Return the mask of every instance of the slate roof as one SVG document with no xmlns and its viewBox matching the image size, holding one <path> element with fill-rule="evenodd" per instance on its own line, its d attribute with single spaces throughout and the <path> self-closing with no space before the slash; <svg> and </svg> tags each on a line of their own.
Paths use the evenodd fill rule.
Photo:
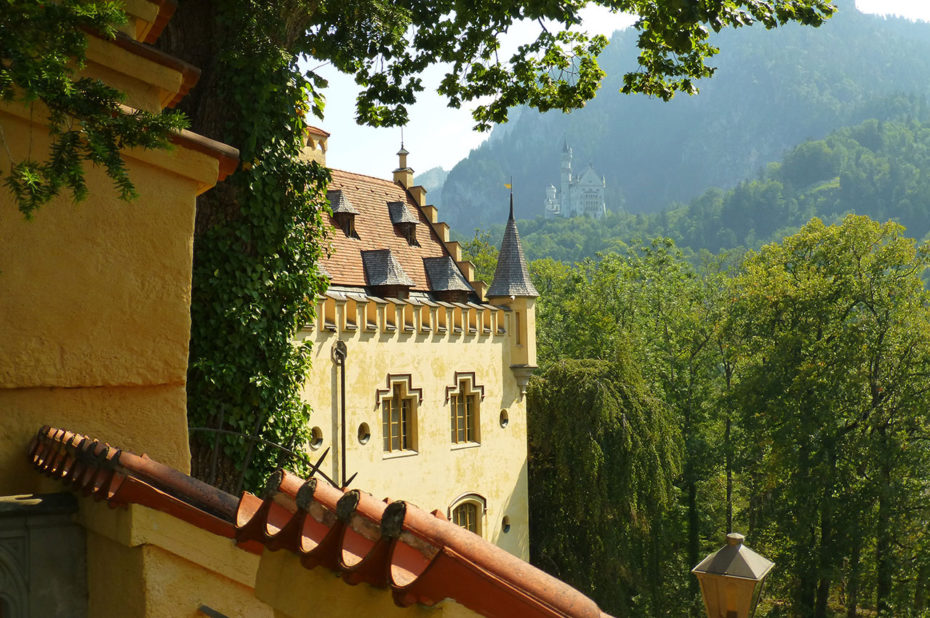
<svg viewBox="0 0 930 618">
<path fill-rule="evenodd" d="M 389 249 L 361 251 L 362 259 L 366 281 L 368 286 L 376 286 L 397 285 L 411 287 L 415 284 L 406 274 L 400 264 Z"/>
<path fill-rule="evenodd" d="M 513 198 L 511 194 L 510 203 L 510 212 L 500 249 L 493 282 L 486 293 L 487 298 L 512 296 L 521 297 L 538 297 L 539 295 L 529 275 L 527 266 L 516 225 L 513 212 Z"/>
<path fill-rule="evenodd" d="M 379 500 L 359 490 L 344 491 L 313 478 L 306 480 L 282 470 L 271 476 L 261 498 L 245 491 L 239 499 L 194 479 L 170 467 L 79 434 L 44 426 L 33 440 L 27 456 L 37 469 L 72 486 L 75 490 L 116 507 L 134 503 L 157 509 L 208 531 L 233 539 L 242 550 L 261 553 L 263 549 L 285 549 L 299 556 L 303 568 L 312 569 L 321 566 L 340 574 L 349 585 L 364 582 L 380 588 L 389 588 L 396 604 L 404 608 L 416 604 L 431 606 L 449 598 L 481 615 L 535 617 L 573 616 L 599 618 L 605 616 L 593 601 L 573 588 L 446 519 L 440 511 L 427 512 L 402 501 Z"/>
<path fill-rule="evenodd" d="M 473 291 L 472 287 L 462 274 L 458 267 L 450 256 L 445 257 L 423 258 L 424 264 L 430 284 L 432 290 L 439 291 Z"/>
<path fill-rule="evenodd" d="M 368 284 L 362 259 L 362 251 L 389 249 L 393 257 L 413 283 L 411 289 L 415 291 L 430 291 L 429 281 L 422 258 L 450 256 L 437 233 L 411 195 L 402 187 L 390 181 L 333 169 L 329 191 L 340 191 L 358 213 L 353 220 L 359 238 L 346 237 L 333 222 L 335 230 L 328 239 L 333 251 L 321 260 L 324 268 L 331 276 L 331 284 L 352 287 L 364 287 Z M 391 202 L 401 203 L 406 214 L 401 216 L 418 222 L 413 232 L 419 246 L 411 245 L 404 234 L 394 226 L 389 206 Z"/>
<path fill-rule="evenodd" d="M 327 197 L 330 202 L 332 211 L 334 214 L 341 213 L 345 213 L 357 215 L 358 211 L 354 208 L 345 194 L 342 190 L 329 190 L 327 193 Z"/>
<path fill-rule="evenodd" d="M 410 212 L 407 208 L 405 202 L 388 202 L 388 207 L 392 224 L 409 223 L 417 224 L 418 220 Z"/>
</svg>

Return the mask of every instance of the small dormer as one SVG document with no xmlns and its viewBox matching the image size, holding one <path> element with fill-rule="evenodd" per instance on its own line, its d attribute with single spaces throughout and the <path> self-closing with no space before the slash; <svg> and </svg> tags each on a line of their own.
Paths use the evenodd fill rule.
<svg viewBox="0 0 930 618">
<path fill-rule="evenodd" d="M 417 218 L 412 215 L 404 202 L 397 201 L 387 203 L 389 210 L 391 220 L 396 232 L 407 240 L 408 244 L 412 246 L 420 246 L 417 240 L 416 233 L 418 222 Z"/>
<path fill-rule="evenodd" d="M 327 191 L 327 197 L 331 205 L 334 220 L 337 226 L 349 237 L 358 239 L 359 237 L 355 229 L 355 218 L 358 212 L 349 201 L 342 190 Z"/>
<path fill-rule="evenodd" d="M 431 257 L 423 258 L 424 267 L 430 284 L 430 290 L 437 299 L 447 302 L 465 303 L 474 294 L 474 290 L 450 255 L 441 257 Z"/>
<path fill-rule="evenodd" d="M 410 289 L 415 284 L 405 272 L 396 258 L 389 249 L 361 251 L 363 266 L 365 273 L 366 284 L 375 295 L 402 299 L 408 298 Z"/>
</svg>

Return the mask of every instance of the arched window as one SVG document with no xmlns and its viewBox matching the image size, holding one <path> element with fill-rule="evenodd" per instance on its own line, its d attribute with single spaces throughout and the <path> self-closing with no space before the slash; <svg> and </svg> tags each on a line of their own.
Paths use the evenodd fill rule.
<svg viewBox="0 0 930 618">
<path fill-rule="evenodd" d="M 487 512 L 487 502 L 485 497 L 475 492 L 469 492 L 460 495 L 451 502 L 447 514 L 450 521 L 480 536 L 483 535 L 484 523 L 485 516 Z"/>
<path fill-rule="evenodd" d="M 464 502 L 455 508 L 452 512 L 452 521 L 456 524 L 476 534 L 480 535 L 479 506 L 476 502 Z"/>
</svg>

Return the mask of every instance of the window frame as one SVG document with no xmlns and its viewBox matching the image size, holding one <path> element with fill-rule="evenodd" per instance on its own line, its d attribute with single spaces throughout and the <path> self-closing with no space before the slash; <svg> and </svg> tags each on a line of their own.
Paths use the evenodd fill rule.
<svg viewBox="0 0 930 618">
<path fill-rule="evenodd" d="M 475 446 L 481 444 L 481 403 L 485 395 L 483 386 L 476 383 L 476 377 L 474 372 L 455 372 L 453 386 L 446 386 L 446 400 L 450 405 L 449 413 L 450 425 L 450 443 L 453 448 L 459 448 L 467 446 Z"/>
<path fill-rule="evenodd" d="M 382 444 L 383 452 L 388 454 L 411 450 L 412 434 L 410 427 L 412 416 L 412 397 L 407 397 L 401 383 L 394 383 L 391 397 L 383 398 L 381 402 L 382 412 Z"/>
<path fill-rule="evenodd" d="M 484 538 L 486 528 L 487 506 L 487 499 L 476 492 L 467 492 L 460 495 L 451 501 L 447 509 L 447 518 L 450 522 L 460 526 Z M 466 514 L 469 509 L 474 509 L 474 515 L 475 529 L 473 530 L 461 524 L 459 520 L 459 514 Z"/>
<path fill-rule="evenodd" d="M 418 409 L 422 402 L 422 389 L 413 388 L 411 374 L 389 375 L 387 379 L 386 389 L 377 389 L 376 406 L 380 413 L 382 436 L 382 453 L 385 458 L 403 455 L 417 454 L 418 423 L 417 425 Z"/>
</svg>

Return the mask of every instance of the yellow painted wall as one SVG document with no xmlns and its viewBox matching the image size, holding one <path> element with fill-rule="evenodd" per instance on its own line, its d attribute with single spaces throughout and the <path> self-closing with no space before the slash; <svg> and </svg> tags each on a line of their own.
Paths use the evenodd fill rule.
<svg viewBox="0 0 930 618">
<path fill-rule="evenodd" d="M 262 557 L 255 589 L 255 596 L 275 607 L 275 618 L 301 618 L 307 616 L 325 616 L 329 618 L 355 618 L 366 617 L 389 618 L 404 616 L 409 618 L 462 617 L 478 614 L 450 600 L 445 600 L 432 607 L 418 605 L 402 608 L 395 605 L 389 588 L 376 588 L 364 583 L 350 586 L 342 581 L 330 571 L 319 567 L 311 570 L 305 569 L 296 555 L 286 551 L 265 552 Z"/>
<path fill-rule="evenodd" d="M 414 332 L 386 332 L 382 326 L 375 332 L 344 330 L 346 305 L 327 300 L 331 306 L 319 308 L 320 322 L 312 329 L 303 330 L 300 337 L 313 341 L 313 367 L 303 395 L 314 409 L 311 424 L 322 429 L 324 440 L 314 454 L 318 456 L 326 447 L 333 447 L 322 469 L 339 482 L 340 415 L 338 397 L 339 372 L 330 355 L 337 338 L 347 345 L 346 378 L 347 476 L 359 473 L 350 486 L 371 492 L 378 498 L 388 497 L 409 501 L 428 511 L 439 509 L 445 514 L 455 498 L 470 491 L 486 497 L 487 511 L 482 523 L 483 537 L 522 558 L 528 559 L 528 507 L 526 461 L 526 424 L 525 403 L 510 369 L 513 338 L 510 312 L 494 311 L 494 321 L 500 320 L 506 334 L 486 334 L 479 327 L 477 333 L 452 333 L 451 312 L 446 333 L 422 333 L 416 320 Z M 383 452 L 381 411 L 376 402 L 377 389 L 386 389 L 387 374 L 412 374 L 412 388 L 423 388 L 423 399 L 417 410 L 417 452 L 389 455 Z M 479 444 L 462 447 L 451 443 L 451 408 L 446 399 L 446 387 L 456 387 L 455 372 L 475 372 L 477 384 L 484 387 L 485 396 L 479 407 Z M 358 439 L 358 426 L 364 422 L 371 428 L 371 440 L 363 446 Z M 336 333 L 325 328 L 326 316 L 335 310 Z M 506 409 L 510 422 L 502 428 L 499 420 L 501 411 Z M 510 532 L 502 532 L 503 516 L 510 517 Z M 398 311 L 397 306 L 388 303 L 381 311 Z M 394 323 L 402 324 L 402 307 Z"/>
<path fill-rule="evenodd" d="M 129 203 L 121 201 L 102 169 L 86 167 L 89 199 L 76 205 L 67 194 L 40 208 L 29 222 L 17 211 L 8 188 L 0 188 L 0 494 L 27 492 L 37 486 L 39 475 L 25 473 L 24 448 L 39 427 L 46 423 L 101 438 L 185 471 L 189 469 L 185 388 L 189 335 L 193 230 L 196 195 L 216 182 L 219 162 L 213 157 L 178 145 L 169 151 L 126 151 L 127 169 L 140 197 Z M 111 62 L 122 75 L 133 75 L 128 100 L 159 100 L 172 83 L 180 87 L 180 73 L 94 40 L 95 68 Z M 29 156 L 43 160 L 50 144 L 42 105 L 0 104 L 0 123 L 10 155 L 16 162 Z M 7 151 L 0 151 L 0 165 L 8 169 Z"/>
<path fill-rule="evenodd" d="M 137 505 L 116 509 L 83 498 L 80 502 L 79 521 L 87 529 L 89 598 L 88 615 L 128 618 L 168 618 L 201 616 L 197 609 L 203 605 L 230 617 L 267 618 L 299 618 L 309 615 L 354 618 L 361 616 L 475 616 L 474 612 L 452 601 L 443 601 L 433 608 L 421 606 L 402 608 L 395 605 L 389 588 L 375 588 L 366 584 L 350 586 L 326 568 L 305 569 L 296 555 L 284 550 L 273 552 L 265 550 L 260 557 L 237 548 L 232 540 L 209 533 L 161 512 Z"/>
<path fill-rule="evenodd" d="M 269 618 L 274 615 L 273 609 L 255 597 L 253 588 L 259 564 L 259 557 L 237 548 L 232 540 L 209 533 L 166 514 L 138 505 L 116 509 L 85 499 L 80 502 L 79 520 L 88 531 L 87 542 L 89 595 L 88 615 L 150 618 L 199 616 L 198 607 L 204 605 L 231 617 Z"/>
</svg>

